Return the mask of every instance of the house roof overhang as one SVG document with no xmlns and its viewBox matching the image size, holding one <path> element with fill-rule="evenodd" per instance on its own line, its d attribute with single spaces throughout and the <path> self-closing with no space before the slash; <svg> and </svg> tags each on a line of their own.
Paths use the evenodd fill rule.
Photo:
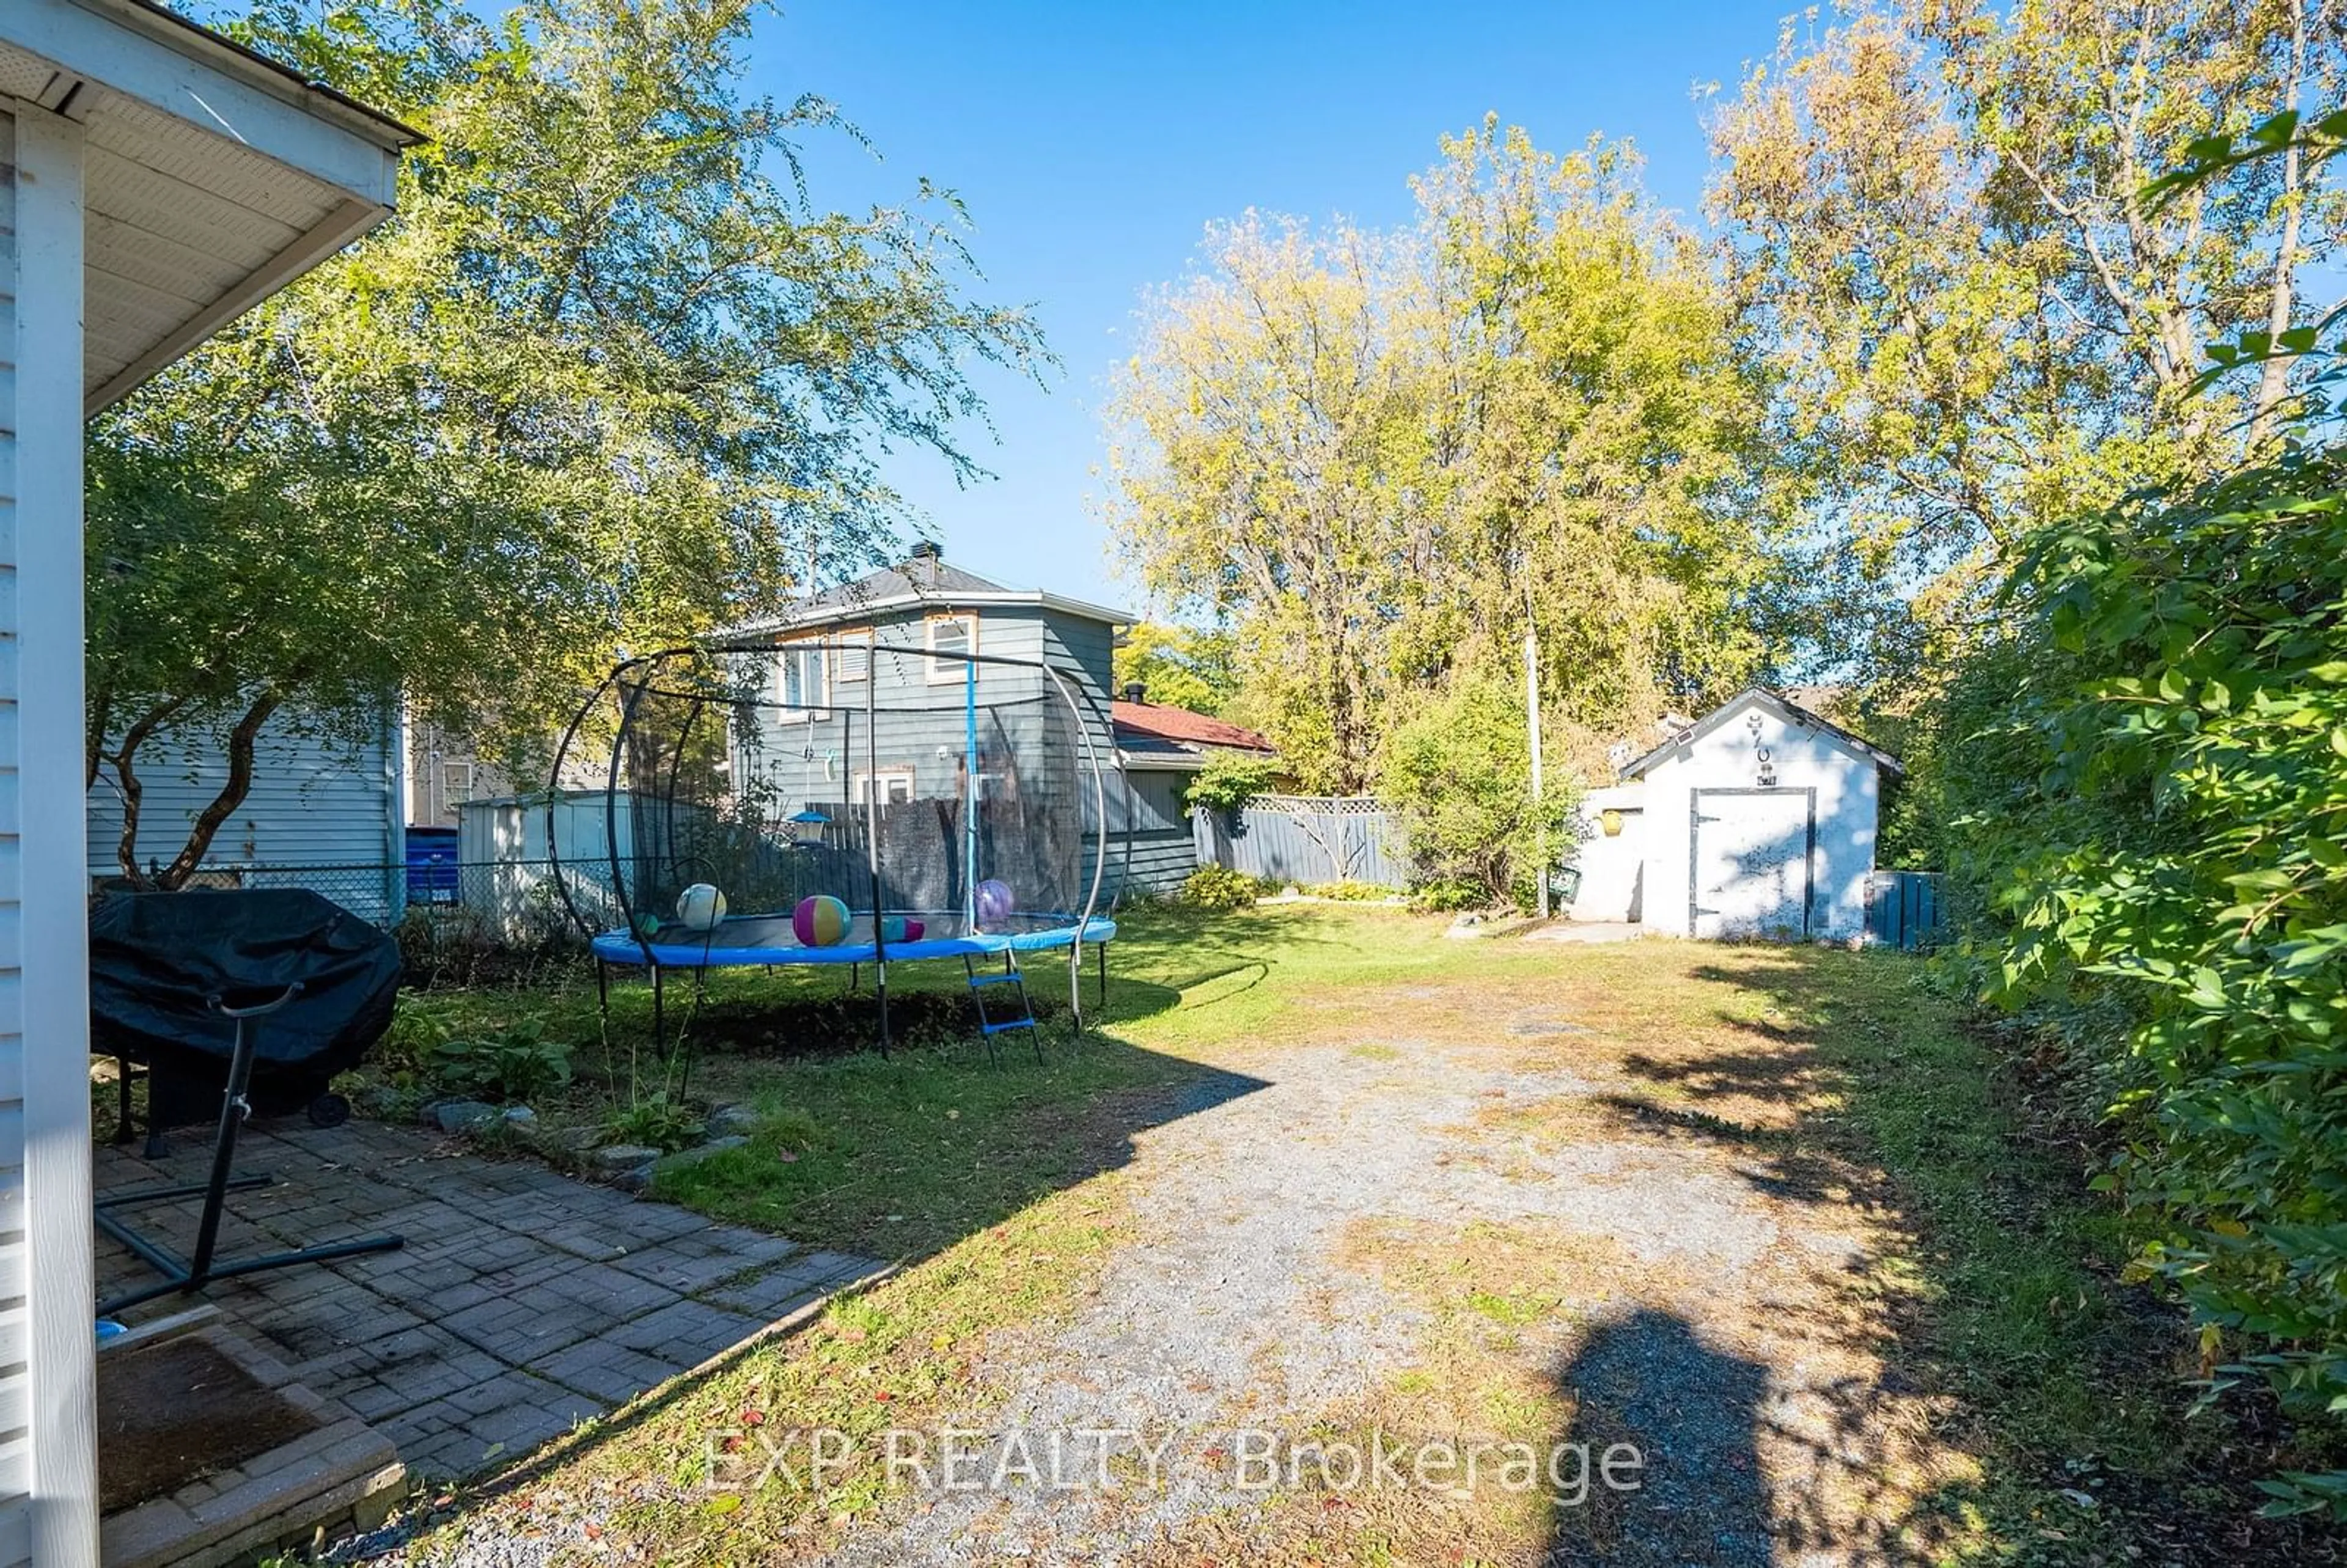
<svg viewBox="0 0 2347 1568">
<path fill-rule="evenodd" d="M 1203 753 L 1188 751 L 1136 750 L 1120 746 L 1118 753 L 1119 765 L 1129 772 L 1197 772 L 1204 766 L 1207 758 Z"/>
<path fill-rule="evenodd" d="M 1766 707 L 1786 723 L 1817 729 L 1832 736 L 1890 772 L 1903 776 L 1904 767 L 1898 758 L 1848 730 L 1762 686 L 1748 687 L 1651 750 L 1621 767 L 1618 777 L 1625 781 L 1643 777 L 1654 764 L 1719 727 L 1748 705 Z"/>
<path fill-rule="evenodd" d="M 1266 758 L 1276 755 L 1276 749 L 1259 733 L 1218 718 L 1183 708 L 1117 699 L 1112 700 L 1110 716 L 1120 743 L 1152 748 L 1170 747 L 1200 752 L 1225 751 Z"/>
<path fill-rule="evenodd" d="M 400 151 L 424 138 L 409 128 L 147 0 L 11 0 L 0 9 L 0 101 L 15 99 L 80 123 L 84 139 L 85 283 L 85 413 L 99 412 L 259 301 L 381 222 L 392 210 Z"/>
</svg>

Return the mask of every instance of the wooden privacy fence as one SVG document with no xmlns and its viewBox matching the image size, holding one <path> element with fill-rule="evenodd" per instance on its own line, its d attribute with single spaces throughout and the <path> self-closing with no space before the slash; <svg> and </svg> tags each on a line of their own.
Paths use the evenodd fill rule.
<svg viewBox="0 0 2347 1568">
<path fill-rule="evenodd" d="M 1942 922 L 1941 873 L 1877 872 L 1869 875 L 1866 889 L 1867 939 L 1873 943 L 1911 950 L 1924 945 Z"/>
<path fill-rule="evenodd" d="M 1199 864 L 1218 865 L 1254 876 L 1305 886 L 1348 880 L 1402 888 L 1409 881 L 1407 862 L 1389 841 L 1388 817 L 1374 797 L 1327 797 L 1271 795 L 1255 797 L 1234 814 L 1197 809 L 1191 818 Z"/>
</svg>

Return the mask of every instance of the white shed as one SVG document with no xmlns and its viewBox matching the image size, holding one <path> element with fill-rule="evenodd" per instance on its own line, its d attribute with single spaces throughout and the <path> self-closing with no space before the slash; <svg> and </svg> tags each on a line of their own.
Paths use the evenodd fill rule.
<svg viewBox="0 0 2347 1568">
<path fill-rule="evenodd" d="M 213 331 L 388 215 L 400 149 L 416 135 L 145 0 L 6 0 L 0 4 L 0 1567 L 86 1568 L 98 1560 L 93 1386 L 93 1306 L 83 678 L 83 423 Z"/>
<path fill-rule="evenodd" d="M 634 856 L 636 809 L 630 792 L 596 789 L 502 795 L 463 802 L 457 808 L 458 900 L 508 941 L 528 941 L 552 928 L 563 929 L 573 914 L 603 928 L 624 927 L 629 917 L 612 889 L 611 863 L 630 861 Z M 563 881 L 557 887 L 558 862 Z"/>
<path fill-rule="evenodd" d="M 1623 767 L 1620 783 L 1583 798 L 1584 837 L 1576 857 L 1583 875 L 1570 915 L 1581 920 L 1641 921 L 1649 931 L 1701 938 L 1850 938 L 1863 935 L 1883 776 L 1903 772 L 1896 757 L 1773 692 L 1751 687 Z"/>
</svg>

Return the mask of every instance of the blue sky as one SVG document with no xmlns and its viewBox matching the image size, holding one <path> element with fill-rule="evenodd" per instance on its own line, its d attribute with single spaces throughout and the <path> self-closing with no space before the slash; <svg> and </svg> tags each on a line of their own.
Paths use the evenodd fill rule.
<svg viewBox="0 0 2347 1568">
<path fill-rule="evenodd" d="M 921 176 L 959 191 L 978 225 L 971 241 L 990 300 L 1030 305 L 1064 364 L 1045 391 L 1010 377 L 982 377 L 1000 445 L 970 431 L 977 456 L 998 477 L 959 491 L 940 461 L 907 452 L 890 465 L 892 482 L 929 514 L 949 559 L 999 579 L 1145 609 L 1139 586 L 1115 575 L 1111 542 L 1093 508 L 1103 444 L 1097 413 L 1107 373 L 1132 353 L 1133 315 L 1145 289 L 1184 274 L 1206 222 L 1253 208 L 1385 225 L 1409 218 L 1408 177 L 1435 160 L 1438 137 L 1496 112 L 1552 149 L 1575 145 L 1594 131 L 1635 140 L 1648 159 L 1647 184 L 1666 205 L 1695 214 L 1706 173 L 1697 83 L 1733 84 L 1774 43 L 1788 0 L 1627 5 L 1236 4 L 1215 0 L 1176 5 L 1000 0 L 996 5 L 792 0 L 758 26 L 748 88 L 785 98 L 808 90 L 828 97 L 872 139 L 879 162 L 841 137 L 808 148 L 812 197 L 839 209 L 907 198 Z"/>
</svg>

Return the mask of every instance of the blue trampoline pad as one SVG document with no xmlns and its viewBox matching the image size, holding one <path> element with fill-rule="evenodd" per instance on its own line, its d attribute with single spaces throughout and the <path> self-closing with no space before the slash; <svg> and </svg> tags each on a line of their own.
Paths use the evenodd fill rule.
<svg viewBox="0 0 2347 1568">
<path fill-rule="evenodd" d="M 673 968 L 871 963 L 881 958 L 869 917 L 856 917 L 841 942 L 825 947 L 799 943 L 789 914 L 728 917 L 704 934 L 671 923 L 645 940 L 623 929 L 605 932 L 592 938 L 594 955 L 606 962 Z M 886 958 L 892 961 L 1063 949 L 1079 943 L 1107 943 L 1117 935 L 1114 920 L 1097 916 L 1080 924 L 1075 915 L 1017 915 L 1006 929 L 969 930 L 959 912 L 908 912 L 901 917 L 924 923 L 922 938 L 886 943 Z"/>
</svg>

